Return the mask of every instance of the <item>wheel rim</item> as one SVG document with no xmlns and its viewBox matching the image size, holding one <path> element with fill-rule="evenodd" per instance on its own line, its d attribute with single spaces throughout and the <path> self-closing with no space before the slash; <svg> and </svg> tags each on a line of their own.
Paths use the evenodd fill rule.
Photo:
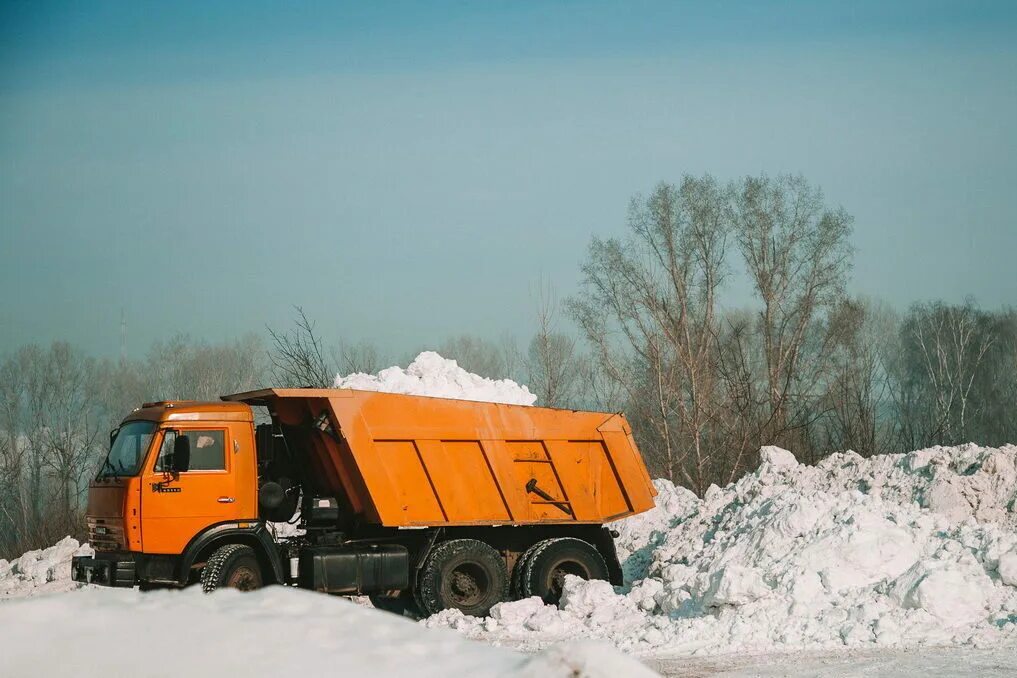
<svg viewBox="0 0 1017 678">
<path fill-rule="evenodd" d="M 226 582 L 227 587 L 234 588 L 243 591 L 251 591 L 259 588 L 260 584 L 258 573 L 248 566 L 239 566 L 231 572 Z"/>
<path fill-rule="evenodd" d="M 447 579 L 447 590 L 450 602 L 456 607 L 467 608 L 480 604 L 486 596 L 490 588 L 490 578 L 484 568 L 475 563 L 464 563 L 455 567 L 450 573 Z"/>
<path fill-rule="evenodd" d="M 590 580 L 590 573 L 588 568 L 583 564 L 579 562 L 571 560 L 566 560 L 558 563 L 550 570 L 547 589 L 549 597 L 554 601 L 558 601 L 563 593 L 566 575 L 574 575 L 586 580 Z"/>
</svg>

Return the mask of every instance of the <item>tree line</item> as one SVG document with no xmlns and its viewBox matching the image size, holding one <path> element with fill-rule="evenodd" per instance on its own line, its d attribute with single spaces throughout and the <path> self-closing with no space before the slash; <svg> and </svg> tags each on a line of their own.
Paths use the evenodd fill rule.
<svg viewBox="0 0 1017 678">
<path fill-rule="evenodd" d="M 435 348 L 468 370 L 492 378 L 509 377 L 529 385 L 541 405 L 625 412 L 652 473 L 704 494 L 711 484 L 727 484 L 755 466 L 761 445 L 781 444 L 809 464 L 832 451 L 851 449 L 865 456 L 973 441 L 990 446 L 1017 441 L 1017 311 L 984 309 L 973 302 L 919 301 L 903 311 L 847 292 L 852 262 L 851 217 L 801 176 L 749 177 L 725 183 L 708 176 L 685 176 L 677 185 L 663 183 L 631 201 L 624 231 L 614 238 L 591 239 L 581 269 L 581 283 L 575 295 L 561 300 L 544 280 L 532 290 L 536 332 L 521 346 L 513 336 L 494 340 L 469 333 L 452 336 Z M 299 307 L 293 326 L 214 345 L 181 337 L 154 344 L 142 360 L 96 360 L 64 342 L 23 346 L 0 360 L 0 558 L 48 544 L 68 533 L 82 535 L 85 492 L 108 447 L 107 433 L 131 410 L 147 400 L 206 399 L 263 386 L 329 386 L 337 373 L 371 372 L 413 356 L 387 356 L 369 343 L 328 342 L 316 332 L 313 321 Z M 752 290 L 750 304 L 725 303 L 735 282 Z"/>
</svg>

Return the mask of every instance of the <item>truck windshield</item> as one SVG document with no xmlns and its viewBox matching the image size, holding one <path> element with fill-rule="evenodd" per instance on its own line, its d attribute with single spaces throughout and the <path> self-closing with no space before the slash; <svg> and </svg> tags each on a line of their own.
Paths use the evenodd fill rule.
<svg viewBox="0 0 1017 678">
<path fill-rule="evenodd" d="M 123 476 L 132 476 L 138 473 L 151 443 L 156 426 L 156 422 L 142 421 L 132 421 L 122 425 L 117 435 L 108 455 L 101 468 L 97 477 L 101 478 Z"/>
</svg>

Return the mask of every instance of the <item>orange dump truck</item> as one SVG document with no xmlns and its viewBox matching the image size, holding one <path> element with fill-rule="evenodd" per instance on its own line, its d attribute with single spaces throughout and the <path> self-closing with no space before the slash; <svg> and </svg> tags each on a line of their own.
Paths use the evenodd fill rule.
<svg viewBox="0 0 1017 678">
<path fill-rule="evenodd" d="M 89 489 L 87 520 L 94 557 L 76 557 L 71 568 L 75 580 L 114 586 L 183 586 L 200 582 L 206 592 L 224 586 L 250 590 L 267 584 L 292 585 L 336 594 L 369 595 L 378 607 L 430 614 L 449 607 L 482 616 L 498 601 L 535 595 L 555 602 L 566 574 L 621 583 L 622 576 L 611 533 L 604 524 L 652 508 L 655 492 L 623 415 L 552 409 L 351 390 L 269 389 L 223 397 L 223 402 L 150 402 L 131 413 L 111 435 L 110 453 Z M 255 412 L 267 422 L 255 425 Z"/>
</svg>

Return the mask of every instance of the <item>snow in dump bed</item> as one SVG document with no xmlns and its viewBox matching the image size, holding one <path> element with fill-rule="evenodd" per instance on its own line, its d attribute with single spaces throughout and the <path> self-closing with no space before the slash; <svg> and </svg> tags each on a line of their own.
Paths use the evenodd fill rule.
<svg viewBox="0 0 1017 678">
<path fill-rule="evenodd" d="M 76 555 L 92 555 L 93 551 L 87 544 L 83 545 L 73 538 L 68 536 L 47 549 L 30 551 L 10 562 L 0 559 L 0 600 L 37 594 L 66 591 L 78 588 L 79 585 L 71 580 L 71 558 Z"/>
<path fill-rule="evenodd" d="M 470 641 L 448 631 L 426 629 L 405 619 L 322 594 L 278 587 L 245 594 L 229 589 L 205 596 L 197 586 L 183 591 L 159 591 L 143 594 L 133 590 L 92 588 L 69 594 L 44 596 L 0 604 L 0 676 L 7 678 L 72 675 L 82 678 L 138 675 L 169 678 L 241 676 L 403 676 L 417 678 L 454 676 L 552 678 L 610 678 L 651 676 L 655 673 L 605 644 L 586 642 L 557 647 L 533 656 Z"/>
<path fill-rule="evenodd" d="M 453 627 L 468 636 L 528 648 L 573 638 L 603 638 L 632 653 L 706 654 L 934 644 L 988 645 L 1017 639 L 1017 447 L 987 448 L 969 445 L 863 459 L 852 452 L 834 454 L 813 467 L 801 465 L 785 449 L 763 448 L 761 468 L 725 488 L 712 487 L 702 499 L 665 481 L 658 481 L 657 509 L 619 523 L 618 546 L 630 584 L 617 591 L 605 582 L 568 578 L 560 610 L 535 598 L 496 605 L 489 620 L 466 617 L 457 611 L 444 611 L 423 622 L 430 627 Z"/>
<path fill-rule="evenodd" d="M 395 366 L 381 370 L 377 375 L 355 373 L 347 376 L 337 375 L 334 384 L 335 388 L 377 391 L 405 394 L 522 405 L 533 405 L 537 397 L 529 391 L 527 387 L 508 379 L 493 380 L 469 372 L 458 366 L 457 361 L 447 359 L 432 351 L 426 351 L 419 354 L 405 369 Z"/>
</svg>

